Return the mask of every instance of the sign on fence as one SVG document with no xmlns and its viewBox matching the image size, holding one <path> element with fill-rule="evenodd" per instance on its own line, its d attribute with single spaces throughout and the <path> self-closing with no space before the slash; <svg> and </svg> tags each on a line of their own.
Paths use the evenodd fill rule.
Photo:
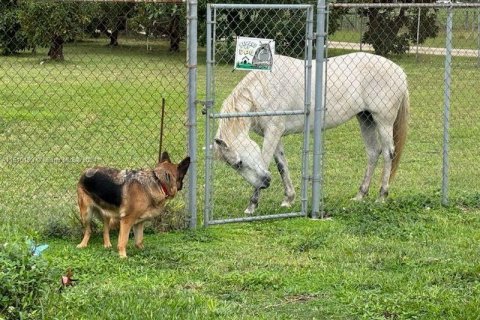
<svg viewBox="0 0 480 320">
<path fill-rule="evenodd" d="M 275 43 L 272 39 L 268 39 L 245 37 L 237 37 L 235 56 L 235 64 L 234 69 L 243 70 L 263 70 L 270 71 L 273 63 L 273 55 L 275 51 Z"/>
</svg>

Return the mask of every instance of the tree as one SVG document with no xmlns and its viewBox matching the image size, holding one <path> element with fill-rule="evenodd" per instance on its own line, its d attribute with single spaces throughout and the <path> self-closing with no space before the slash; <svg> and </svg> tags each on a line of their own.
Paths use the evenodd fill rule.
<svg viewBox="0 0 480 320">
<path fill-rule="evenodd" d="M 93 13 L 92 19 L 87 28 L 92 33 L 98 30 L 106 35 L 110 40 L 109 46 L 118 46 L 118 38 L 120 31 L 126 30 L 127 24 L 127 20 L 136 14 L 136 7 L 135 3 L 102 3 L 96 6 L 97 9 L 94 15 Z"/>
<path fill-rule="evenodd" d="M 221 49 L 228 51 L 225 55 L 234 58 L 235 38 L 237 35 L 275 39 L 277 46 L 277 52 L 284 55 L 297 56 L 302 52 L 298 49 L 304 47 L 305 35 L 305 27 L 306 17 L 299 18 L 295 13 L 295 10 L 264 10 L 260 11 L 240 9 L 238 10 L 230 10 L 228 15 L 221 17 L 217 16 L 217 28 L 221 31 L 223 35 L 229 35 L 224 42 L 225 48 Z M 199 18 L 199 43 L 204 46 L 206 42 L 206 5 L 208 1 L 204 0 L 200 0 L 198 12 Z M 345 9 L 337 9 L 330 12 L 328 23 L 328 31 L 330 35 L 335 32 L 339 26 L 339 17 L 348 11 Z M 316 8 L 317 0 L 256 0 L 255 4 L 311 4 Z M 246 0 L 223 0 L 210 2 L 226 3 L 249 4 L 253 2 Z M 248 26 L 255 26 L 250 29 L 245 28 Z M 315 30 L 316 21 L 313 22 Z M 313 19 L 316 20 L 316 14 Z"/>
<path fill-rule="evenodd" d="M 357 10 L 358 14 L 368 19 L 367 27 L 362 37 L 362 42 L 371 44 L 377 54 L 383 55 L 404 53 L 409 49 L 410 43 L 416 41 L 417 34 L 418 8 L 366 8 Z M 304 25 L 299 21 L 290 21 L 288 10 L 283 10 L 279 13 L 266 13 L 260 17 L 253 14 L 245 14 L 246 10 L 234 10 L 226 17 L 217 17 L 217 19 L 226 19 L 225 25 L 228 30 L 228 34 L 232 34 L 232 39 L 227 39 L 226 50 L 234 50 L 234 36 L 240 33 L 246 36 L 273 38 L 279 43 L 283 45 L 280 53 L 294 56 L 295 50 L 290 46 L 284 44 L 295 44 L 302 46 L 298 41 L 303 41 L 302 29 Z M 427 38 L 434 37 L 438 34 L 438 27 L 435 23 L 437 13 L 435 9 L 422 8 L 420 14 L 419 43 L 423 43 Z M 336 32 L 342 17 L 349 12 L 349 9 L 337 7 L 329 10 L 328 31 L 330 35 Z M 206 41 L 206 35 L 205 24 L 206 0 L 199 0 L 199 42 L 203 45 Z M 317 5 L 317 0 L 259 0 L 255 3 L 264 4 L 308 4 Z M 394 2 L 410 3 L 414 0 L 341 0 L 341 2 L 357 3 Z M 222 0 L 221 3 L 252 3 L 247 0 Z M 242 26 L 248 25 L 257 25 L 246 33 Z M 415 2 L 433 2 L 436 0 L 421 0 Z M 226 30 L 222 27 L 222 33 L 227 34 Z"/>
<path fill-rule="evenodd" d="M 86 24 L 89 20 L 87 12 L 88 5 L 75 2 L 33 1 L 23 1 L 20 17 L 20 21 L 22 28 L 30 46 L 34 47 L 38 46 L 43 47 L 49 47 L 48 56 L 54 60 L 64 60 L 63 46 L 66 41 L 73 41 L 75 37 L 82 33 L 82 26 Z"/>
<path fill-rule="evenodd" d="M 139 31 L 144 32 L 146 36 L 162 37 L 167 38 L 170 42 L 170 51 L 175 52 L 179 51 L 181 40 L 186 36 L 186 9 L 185 5 L 167 4 L 161 4 L 147 3 L 138 5 L 136 16 L 129 21 L 131 26 Z"/>
<path fill-rule="evenodd" d="M 26 39 L 22 33 L 21 26 L 18 15 L 19 15 L 19 5 L 17 0 L 0 0 L 0 45 L 2 48 L 2 55 L 10 55 L 26 49 L 28 48 Z"/>
<path fill-rule="evenodd" d="M 376 54 L 385 56 L 389 54 L 401 54 L 407 52 L 410 46 L 410 42 L 415 42 L 417 37 L 417 32 L 418 16 L 419 12 L 418 8 L 366 8 L 357 10 L 361 16 L 367 17 L 367 28 L 362 37 L 362 42 L 367 43 L 372 45 Z M 436 9 L 422 8 L 420 12 L 419 44 L 423 43 L 427 38 L 436 36 L 439 29 L 435 22 L 436 20 Z M 410 2 L 407 0 L 401 2 Z"/>
</svg>

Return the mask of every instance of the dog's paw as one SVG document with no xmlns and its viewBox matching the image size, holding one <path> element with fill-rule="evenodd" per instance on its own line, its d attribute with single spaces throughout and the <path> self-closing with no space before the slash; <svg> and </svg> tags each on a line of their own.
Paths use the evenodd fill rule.
<svg viewBox="0 0 480 320">
<path fill-rule="evenodd" d="M 81 243 L 76 246 L 76 247 L 80 249 L 83 248 L 87 247 L 87 244 L 86 244 Z"/>
</svg>

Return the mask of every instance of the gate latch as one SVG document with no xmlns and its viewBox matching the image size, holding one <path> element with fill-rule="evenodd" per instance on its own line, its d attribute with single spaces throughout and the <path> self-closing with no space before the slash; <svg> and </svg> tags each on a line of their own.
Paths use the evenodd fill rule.
<svg viewBox="0 0 480 320">
<path fill-rule="evenodd" d="M 203 106 L 202 110 L 202 114 L 205 115 L 207 114 L 207 109 L 211 108 L 213 105 L 213 100 L 195 100 L 196 104 L 199 104 Z"/>
</svg>

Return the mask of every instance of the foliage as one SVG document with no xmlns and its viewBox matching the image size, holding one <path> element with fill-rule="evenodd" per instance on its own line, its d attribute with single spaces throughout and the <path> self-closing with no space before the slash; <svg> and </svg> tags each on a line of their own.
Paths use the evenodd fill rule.
<svg viewBox="0 0 480 320">
<path fill-rule="evenodd" d="M 439 30 L 439 26 L 436 22 L 437 18 L 437 11 L 433 9 L 423 9 L 416 12 L 409 11 L 409 17 L 407 26 L 408 26 L 410 41 L 417 41 L 416 34 L 417 36 L 418 16 L 419 11 L 420 13 L 420 23 L 418 33 L 418 38 L 419 44 L 423 44 L 429 38 L 435 38 L 438 34 Z"/>
<path fill-rule="evenodd" d="M 278 53 L 295 57 L 299 55 L 300 49 L 304 47 L 306 22 L 306 18 L 298 19 L 294 14 L 294 10 L 285 9 L 283 10 L 262 10 L 257 11 L 253 10 L 240 9 L 229 11 L 229 15 L 217 16 L 217 20 L 222 24 L 216 27 L 220 28 L 222 33 L 229 36 L 217 47 L 221 56 L 230 57 L 234 58 L 235 40 L 237 35 L 261 38 L 268 38 L 275 39 Z M 198 10 L 199 22 L 199 43 L 204 46 L 206 42 L 206 1 L 200 1 Z M 330 12 L 330 16 L 328 20 L 328 31 L 331 35 L 338 29 L 340 17 L 347 12 L 345 9 L 335 9 Z M 254 2 L 258 4 L 310 4 L 316 9 L 317 0 L 311 0 L 305 1 L 299 0 L 263 0 Z M 252 2 L 245 0 L 228 0 L 221 3 L 247 4 Z M 314 30 L 316 25 L 316 15 L 314 15 Z M 249 29 L 245 28 L 246 25 L 255 27 Z"/>
<path fill-rule="evenodd" d="M 133 3 L 122 3 L 116 2 L 112 3 L 108 3 L 92 4 L 95 10 L 91 11 L 90 17 L 91 19 L 86 28 L 87 33 L 97 36 L 96 32 L 100 32 L 103 33 L 109 37 L 110 41 L 109 45 L 114 46 L 118 46 L 118 40 L 119 32 L 127 29 L 127 20 L 136 15 L 135 7 L 137 6 Z"/>
<path fill-rule="evenodd" d="M 0 265 L 2 266 L 0 270 L 0 319 L 29 319 L 38 318 L 40 314 L 41 304 L 50 289 L 48 285 L 52 283 L 50 267 L 46 261 L 40 257 L 33 256 L 31 245 L 24 241 L 10 239 L 10 242 L 0 243 Z"/>
<path fill-rule="evenodd" d="M 367 43 L 372 45 L 376 54 L 385 56 L 389 54 L 403 54 L 408 50 L 411 42 L 416 42 L 417 36 L 418 15 L 419 13 L 418 8 L 363 8 L 358 10 L 359 14 L 367 18 L 367 28 L 362 37 L 362 42 Z M 424 43 L 427 38 L 434 38 L 438 33 L 439 29 L 436 23 L 436 9 L 428 8 L 423 8 L 420 12 L 420 24 L 418 42 L 420 44 Z M 404 3 L 409 1 L 400 1 Z"/>
<path fill-rule="evenodd" d="M 53 59 L 63 59 L 63 43 L 74 40 L 83 31 L 83 26 L 88 22 L 89 18 L 87 13 L 89 5 L 77 2 L 70 3 L 64 2 L 27 0 L 29 1 L 22 2 L 22 10 L 20 14 L 20 21 L 21 25 L 29 44 L 33 47 L 50 47 L 49 56 Z"/>
<path fill-rule="evenodd" d="M 131 27 L 135 28 L 139 32 L 144 33 L 146 37 L 167 38 L 170 42 L 170 51 L 178 51 L 180 41 L 186 33 L 186 9 L 185 5 L 160 4 L 150 3 L 145 3 L 137 5 L 137 13 L 129 22 Z"/>
<path fill-rule="evenodd" d="M 25 38 L 21 31 L 21 27 L 18 16 L 19 14 L 19 6 L 17 0 L 0 0 L 0 46 L 2 49 L 2 55 L 10 55 L 23 50 L 27 49 L 27 43 Z"/>
</svg>

